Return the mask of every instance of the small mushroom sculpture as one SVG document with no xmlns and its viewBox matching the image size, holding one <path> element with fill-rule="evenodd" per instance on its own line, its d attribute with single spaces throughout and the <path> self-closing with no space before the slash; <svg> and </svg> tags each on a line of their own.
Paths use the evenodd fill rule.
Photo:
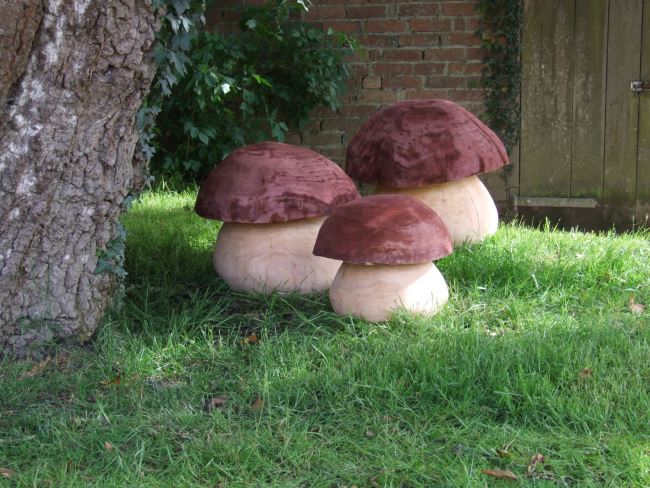
<svg viewBox="0 0 650 488">
<path fill-rule="evenodd" d="M 205 218 L 224 221 L 219 232 L 213 257 L 213 264 L 217 273 L 233 289 L 263 293 L 296 291 L 306 293 L 328 289 L 340 265 L 339 261 L 313 256 L 312 251 L 320 226 L 325 218 L 336 206 L 361 197 L 353 183 L 339 166 L 322 156 L 307 149 L 277 142 L 264 142 L 240 148 L 229 155 L 211 172 L 200 187 L 195 206 L 196 213 Z"/>
<path fill-rule="evenodd" d="M 509 162 L 505 147 L 496 134 L 471 113 L 458 105 L 446 100 L 433 99 L 399 102 L 375 113 L 357 132 L 348 145 L 346 157 L 346 172 L 356 181 L 378 184 L 377 193 L 404 193 L 418 198 L 431 207 L 444 221 L 451 234 L 454 244 L 478 242 L 496 231 L 498 224 L 498 213 L 492 197 L 476 175 L 498 169 Z"/>
<path fill-rule="evenodd" d="M 452 253 L 452 243 L 449 233 L 441 219 L 431 209 L 415 198 L 404 195 L 375 195 L 352 201 L 336 208 L 323 224 L 319 232 L 313 254 L 343 261 L 329 291 L 330 302 L 335 312 L 341 315 L 351 315 L 371 321 L 384 321 L 398 308 L 426 315 L 434 314 L 448 299 L 448 288 L 443 277 L 432 261 Z"/>
</svg>

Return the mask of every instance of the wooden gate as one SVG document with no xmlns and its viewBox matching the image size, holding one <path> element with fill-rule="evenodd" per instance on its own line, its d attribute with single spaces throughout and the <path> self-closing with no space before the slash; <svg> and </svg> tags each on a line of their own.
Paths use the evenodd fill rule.
<svg viewBox="0 0 650 488">
<path fill-rule="evenodd" d="M 522 112 L 518 195 L 512 199 L 519 212 L 560 218 L 564 225 L 577 225 L 589 228 L 607 228 L 628 229 L 634 224 L 650 222 L 650 0 L 524 0 L 522 71 Z M 636 93 L 630 84 L 635 81 L 644 81 L 648 84 L 636 83 Z"/>
</svg>

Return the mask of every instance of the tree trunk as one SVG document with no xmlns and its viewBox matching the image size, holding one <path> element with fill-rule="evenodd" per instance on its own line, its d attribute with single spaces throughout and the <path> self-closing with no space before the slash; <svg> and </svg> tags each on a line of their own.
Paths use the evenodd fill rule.
<svg viewBox="0 0 650 488">
<path fill-rule="evenodd" d="M 111 246 L 119 232 L 118 219 L 124 198 L 142 183 L 142 164 L 133 161 L 138 135 L 135 128 L 135 116 L 150 86 L 155 70 L 151 54 L 155 36 L 156 20 L 150 0 L 0 0 L 0 177 L 0 354 L 23 356 L 52 342 L 66 338 L 82 342 L 90 337 L 110 304 L 116 281 L 113 273 L 97 273 L 98 253 Z"/>
</svg>

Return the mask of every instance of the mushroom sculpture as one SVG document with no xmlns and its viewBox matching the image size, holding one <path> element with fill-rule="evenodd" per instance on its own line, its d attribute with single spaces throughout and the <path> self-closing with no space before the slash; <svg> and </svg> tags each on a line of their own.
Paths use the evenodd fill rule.
<svg viewBox="0 0 650 488">
<path fill-rule="evenodd" d="M 362 182 L 378 184 L 377 193 L 404 193 L 418 198 L 431 207 L 444 221 L 451 234 L 454 244 L 478 242 L 496 231 L 498 223 L 498 213 L 492 197 L 476 175 L 498 169 L 509 162 L 505 148 L 498 136 L 469 111 L 449 101 L 435 100 L 414 100 L 397 103 L 374 114 L 353 137 L 348 146 L 346 157 L 346 171 L 352 178 Z"/>
<path fill-rule="evenodd" d="M 448 300 L 448 288 L 442 275 L 431 261 L 452 253 L 452 243 L 449 233 L 441 219 L 431 209 L 415 198 L 405 195 L 375 195 L 353 201 L 336 208 L 323 224 L 319 232 L 313 254 L 343 261 L 329 291 L 330 302 L 335 312 L 341 315 L 351 315 L 371 321 L 384 321 L 398 308 L 427 315 L 433 315 Z"/>
<path fill-rule="evenodd" d="M 217 273 L 234 289 L 264 293 L 297 291 L 305 293 L 328 289 L 340 265 L 339 261 L 313 256 L 312 251 L 317 234 L 324 219 L 336 206 L 361 197 L 353 183 L 339 166 L 319 154 L 304 148 L 273 142 L 264 142 L 240 148 L 232 153 L 211 172 L 201 186 L 196 200 L 195 211 L 204 218 L 220 220 L 224 222 L 219 232 L 212 262 Z"/>
</svg>

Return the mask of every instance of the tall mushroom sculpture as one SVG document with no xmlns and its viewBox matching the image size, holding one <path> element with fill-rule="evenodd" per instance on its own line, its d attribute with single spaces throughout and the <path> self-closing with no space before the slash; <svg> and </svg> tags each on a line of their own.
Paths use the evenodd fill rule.
<svg viewBox="0 0 650 488">
<path fill-rule="evenodd" d="M 346 157 L 346 171 L 352 178 L 362 182 L 378 184 L 377 193 L 402 193 L 416 197 L 431 207 L 443 220 L 451 233 L 454 244 L 477 242 L 497 231 L 498 213 L 492 197 L 476 175 L 498 169 L 509 162 L 505 147 L 496 134 L 471 113 L 458 105 L 446 100 L 433 99 L 399 102 L 375 113 L 354 136 L 348 145 Z"/>
<path fill-rule="evenodd" d="M 305 148 L 274 142 L 264 142 L 240 148 L 223 160 L 208 176 L 201 186 L 196 200 L 195 211 L 204 218 L 220 220 L 224 222 L 219 232 L 213 258 L 214 269 L 234 289 L 264 293 L 297 291 L 304 293 L 328 289 L 340 265 L 339 261 L 313 256 L 312 251 L 320 227 L 325 218 L 336 206 L 361 197 L 353 183 L 339 166 L 322 156 Z"/>
<path fill-rule="evenodd" d="M 314 249 L 314 254 L 343 261 L 329 292 L 330 301 L 335 312 L 341 315 L 351 315 L 371 321 L 384 321 L 398 308 L 427 315 L 433 315 L 448 300 L 448 288 L 443 277 L 432 261 L 452 253 L 452 243 L 449 233 L 441 219 L 431 209 L 415 198 L 404 195 L 375 195 L 353 201 L 336 208 L 322 225 Z"/>
</svg>

